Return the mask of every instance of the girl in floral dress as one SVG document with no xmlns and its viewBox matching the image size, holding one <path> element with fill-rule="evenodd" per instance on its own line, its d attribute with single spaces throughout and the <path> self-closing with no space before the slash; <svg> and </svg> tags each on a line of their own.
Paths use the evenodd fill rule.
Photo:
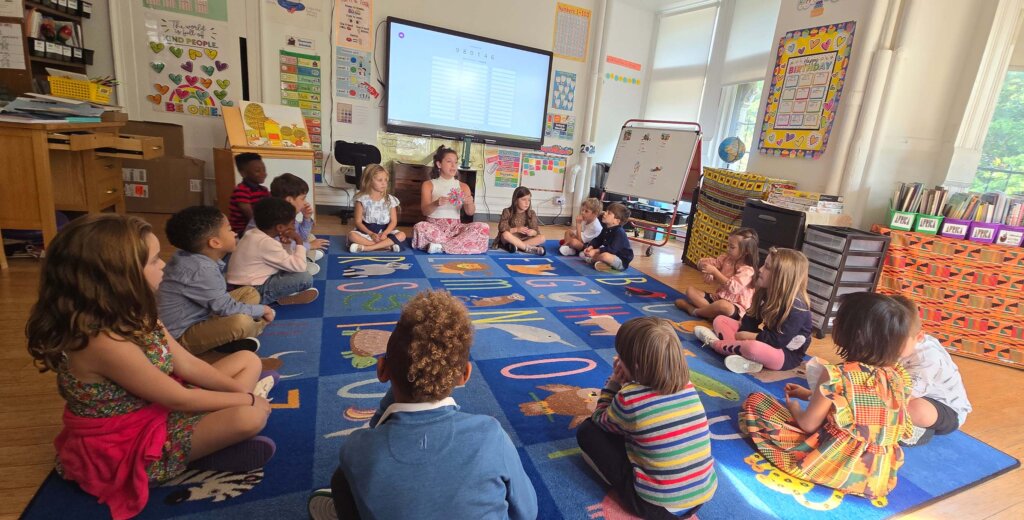
<svg viewBox="0 0 1024 520">
<path fill-rule="evenodd" d="M 905 460 L 898 442 L 912 435 L 912 424 L 906 407 L 911 390 L 910 376 L 897 361 L 913 349 L 921 321 L 909 309 L 891 298 L 873 293 L 855 293 L 844 296 L 832 333 L 838 352 L 845 362 L 826 366 L 814 391 L 791 382 L 785 386 L 786 405 L 765 393 L 753 393 L 744 401 L 739 417 L 739 428 L 749 434 L 761 454 L 780 470 L 801 479 L 872 499 L 885 497 L 897 484 L 897 471 Z M 796 399 L 809 401 L 806 411 Z"/>
<path fill-rule="evenodd" d="M 426 251 L 432 254 L 438 253 L 459 254 L 477 254 L 486 252 L 488 247 L 490 228 L 488 224 L 483 222 L 474 222 L 463 224 L 460 219 L 460 208 L 468 215 L 472 216 L 475 212 L 475 202 L 467 184 L 458 180 L 457 175 L 458 154 L 452 149 L 440 146 L 433 156 L 434 166 L 432 174 L 432 180 L 424 182 L 421 189 L 421 211 L 428 219 L 414 225 L 412 248 Z"/>
<path fill-rule="evenodd" d="M 256 436 L 264 427 L 270 411 L 269 402 L 253 393 L 260 375 L 260 360 L 251 352 L 237 352 L 211 364 L 194 357 L 171 337 L 157 318 L 155 291 L 162 278 L 164 262 L 159 258 L 159 243 L 148 224 L 139 218 L 108 214 L 84 216 L 68 225 L 51 243 L 42 270 L 39 296 L 27 324 L 28 349 L 41 371 L 55 370 L 60 393 L 67 403 L 63 417 L 64 427 L 55 441 L 58 473 L 108 505 L 114 518 L 129 518 L 139 513 L 148 501 L 149 485 L 175 477 L 188 467 L 243 473 L 263 466 L 276 449 L 271 439 Z"/>
</svg>

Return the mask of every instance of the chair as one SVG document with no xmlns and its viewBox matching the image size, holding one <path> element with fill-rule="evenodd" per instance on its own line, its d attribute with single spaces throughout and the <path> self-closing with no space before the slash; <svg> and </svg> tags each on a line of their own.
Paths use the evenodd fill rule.
<svg viewBox="0 0 1024 520">
<path fill-rule="evenodd" d="M 340 140 L 334 142 L 334 158 L 337 163 L 344 166 L 351 166 L 353 169 L 351 174 L 345 173 L 345 181 L 354 186 L 349 198 L 350 206 L 342 208 L 340 213 L 341 223 L 345 225 L 354 213 L 354 198 L 364 166 L 381 162 L 381 153 L 376 146 L 364 143 L 352 143 Z"/>
</svg>

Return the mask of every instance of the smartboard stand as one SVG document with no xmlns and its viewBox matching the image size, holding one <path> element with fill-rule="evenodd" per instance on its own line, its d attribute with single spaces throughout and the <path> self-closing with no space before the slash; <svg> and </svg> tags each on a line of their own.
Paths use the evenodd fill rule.
<svg viewBox="0 0 1024 520">
<path fill-rule="evenodd" d="M 609 174 L 610 180 L 616 169 L 616 159 L 621 161 L 627 158 L 620 155 L 620 150 L 625 150 L 624 143 L 632 139 L 632 131 L 652 133 L 662 131 L 673 134 L 685 133 L 694 135 L 682 142 L 671 143 L 671 139 L 665 139 L 666 145 L 679 146 L 668 153 L 663 153 L 666 157 L 673 156 L 678 159 L 657 167 L 663 167 L 666 176 L 679 179 L 678 189 L 672 189 L 674 199 L 640 193 L 623 193 L 624 189 L 609 189 L 602 193 L 602 201 L 608 192 L 632 198 L 640 198 L 672 203 L 672 209 L 666 220 L 662 213 L 658 221 L 631 216 L 631 222 L 636 229 L 653 232 L 655 237 L 661 235 L 662 239 L 649 239 L 638 236 L 629 237 L 632 241 L 647 245 L 645 256 L 653 255 L 653 247 L 665 246 L 672 237 L 685 239 L 692 215 L 683 223 L 676 224 L 679 202 L 691 199 L 699 181 L 701 171 L 700 156 L 702 131 L 699 123 L 677 121 L 630 119 L 625 122 L 620 131 L 620 136 Z M 659 151 L 666 149 L 646 150 L 641 147 L 630 160 Z M 642 158 L 635 161 L 638 166 L 643 162 Z M 646 134 L 636 140 L 646 139 Z M 659 141 L 667 134 L 660 134 Z"/>
</svg>

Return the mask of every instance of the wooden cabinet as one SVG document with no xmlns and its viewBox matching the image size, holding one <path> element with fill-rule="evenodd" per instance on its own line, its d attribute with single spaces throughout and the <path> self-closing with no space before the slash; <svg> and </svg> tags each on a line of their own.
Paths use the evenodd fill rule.
<svg viewBox="0 0 1024 520">
<path fill-rule="evenodd" d="M 158 137 L 119 135 L 117 130 L 124 124 L 117 122 L 82 124 L 58 123 L 24 123 L 0 122 L 0 149 L 4 150 L 5 166 L 0 172 L 0 227 L 15 229 L 42 229 L 45 248 L 56 233 L 55 210 L 93 213 L 109 209 L 119 213 L 124 213 L 124 197 L 121 169 L 121 157 L 152 159 L 163 155 L 163 141 Z"/>
</svg>

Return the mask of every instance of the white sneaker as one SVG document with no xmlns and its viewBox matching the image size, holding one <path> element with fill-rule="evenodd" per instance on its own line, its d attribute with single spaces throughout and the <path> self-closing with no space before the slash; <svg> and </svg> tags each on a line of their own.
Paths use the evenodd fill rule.
<svg viewBox="0 0 1024 520">
<path fill-rule="evenodd" d="M 438 254 L 443 252 L 443 245 L 436 243 L 430 243 L 427 250 L 427 254 Z"/>
<path fill-rule="evenodd" d="M 305 290 L 282 297 L 278 299 L 277 304 L 284 305 L 307 304 L 316 300 L 319 294 L 318 289 L 314 288 L 310 288 Z"/>
<path fill-rule="evenodd" d="M 559 249 L 559 253 L 564 256 L 574 256 L 578 253 L 572 248 L 566 245 L 562 245 Z"/>
<path fill-rule="evenodd" d="M 319 249 L 311 250 L 309 257 L 312 261 L 317 262 L 322 259 L 323 259 L 325 255 L 324 251 Z"/>
<path fill-rule="evenodd" d="M 696 326 L 694 329 L 694 334 L 704 347 L 711 344 L 711 343 L 720 339 L 712 329 L 704 326 Z"/>
<path fill-rule="evenodd" d="M 363 251 L 363 246 L 359 244 L 355 243 L 351 243 L 349 249 L 350 253 L 359 253 Z"/>
<path fill-rule="evenodd" d="M 321 268 L 318 264 L 312 261 L 307 261 L 307 272 L 312 276 L 316 276 L 320 272 Z"/>
<path fill-rule="evenodd" d="M 724 362 L 726 367 L 732 372 L 742 374 L 759 372 L 763 369 L 763 365 L 760 363 L 746 359 L 739 355 L 731 355 L 726 357 Z"/>
<path fill-rule="evenodd" d="M 394 244 L 391 246 L 391 250 L 396 253 L 400 252 L 401 250 L 401 246 L 398 244 Z"/>
<path fill-rule="evenodd" d="M 268 375 L 257 382 L 252 394 L 267 400 L 269 393 L 275 385 L 275 381 L 273 376 Z"/>
<path fill-rule="evenodd" d="M 307 504 L 308 513 L 311 520 L 338 520 L 337 514 L 330 488 L 323 488 L 313 492 L 309 498 Z"/>
</svg>

